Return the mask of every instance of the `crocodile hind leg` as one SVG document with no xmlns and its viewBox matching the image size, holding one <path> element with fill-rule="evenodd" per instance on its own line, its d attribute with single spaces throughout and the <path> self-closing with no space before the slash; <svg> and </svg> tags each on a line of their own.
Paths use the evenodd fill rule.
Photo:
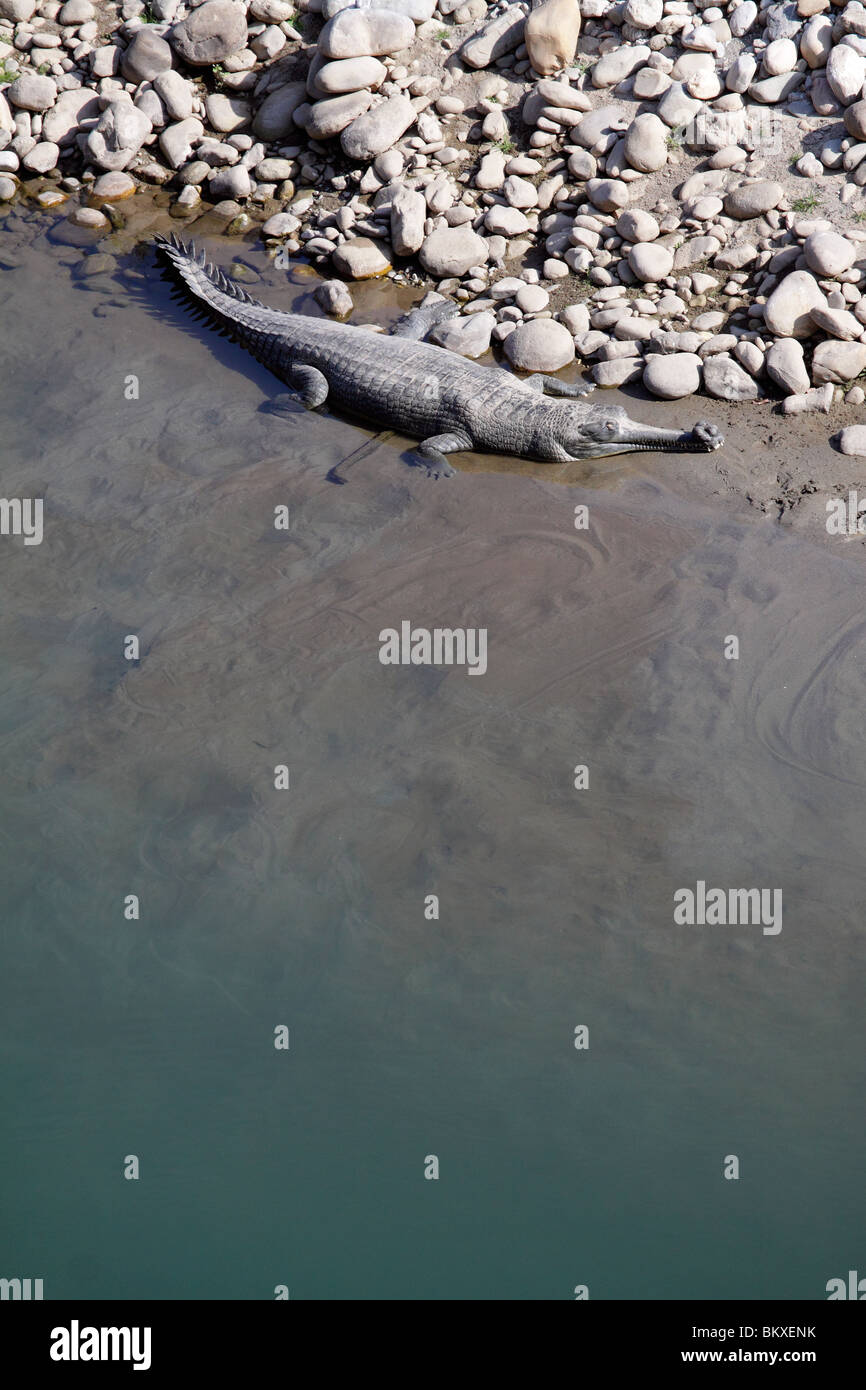
<svg viewBox="0 0 866 1390">
<path fill-rule="evenodd" d="M 593 385 L 582 381 L 572 382 L 561 381 L 550 375 L 540 373 L 533 375 L 526 379 L 525 384 L 535 391 L 553 396 L 564 397 L 581 397 L 593 391 Z"/>
<path fill-rule="evenodd" d="M 290 389 L 265 404 L 262 408 L 269 413 L 287 416 L 293 415 L 299 405 L 307 409 L 316 409 L 324 403 L 329 393 L 329 384 L 325 375 L 318 368 L 305 364 L 300 363 L 292 365 L 288 373 L 288 382 Z"/>
<path fill-rule="evenodd" d="M 453 476 L 456 471 L 447 460 L 446 454 L 471 449 L 474 443 L 468 434 L 456 431 L 431 436 L 422 441 L 417 450 L 430 477 L 435 478 Z"/>
</svg>

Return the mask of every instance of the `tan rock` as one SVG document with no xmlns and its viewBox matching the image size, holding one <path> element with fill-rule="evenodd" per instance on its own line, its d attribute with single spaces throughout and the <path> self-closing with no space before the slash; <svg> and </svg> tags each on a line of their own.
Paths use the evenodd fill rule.
<svg viewBox="0 0 866 1390">
<path fill-rule="evenodd" d="M 527 18 L 524 33 L 524 39 L 529 59 L 535 71 L 546 77 L 567 67 L 574 61 L 581 24 L 581 15 L 578 0 L 544 0 L 543 4 L 531 11 Z"/>
</svg>

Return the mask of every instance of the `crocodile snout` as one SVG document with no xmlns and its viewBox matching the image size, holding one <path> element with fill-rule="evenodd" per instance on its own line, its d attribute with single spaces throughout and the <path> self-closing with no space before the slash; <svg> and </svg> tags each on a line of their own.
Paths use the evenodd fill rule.
<svg viewBox="0 0 866 1390">
<path fill-rule="evenodd" d="M 721 447 L 724 443 L 724 436 L 716 426 L 707 421 L 699 421 L 694 425 L 692 433 L 700 447 L 708 451 L 713 451 Z"/>
</svg>

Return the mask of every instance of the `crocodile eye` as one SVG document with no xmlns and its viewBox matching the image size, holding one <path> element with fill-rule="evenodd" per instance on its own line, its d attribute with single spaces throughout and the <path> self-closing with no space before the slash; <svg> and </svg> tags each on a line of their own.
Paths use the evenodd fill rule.
<svg viewBox="0 0 866 1390">
<path fill-rule="evenodd" d="M 604 423 L 604 428 L 606 432 L 610 433 L 614 433 L 616 430 L 616 423 L 612 420 L 606 420 Z"/>
</svg>

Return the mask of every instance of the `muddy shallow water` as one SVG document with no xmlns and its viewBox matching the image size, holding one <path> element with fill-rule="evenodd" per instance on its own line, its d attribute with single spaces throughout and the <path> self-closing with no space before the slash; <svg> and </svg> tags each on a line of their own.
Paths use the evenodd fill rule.
<svg viewBox="0 0 866 1390">
<path fill-rule="evenodd" d="M 863 1023 L 864 578 L 862 541 L 829 543 L 823 528 L 824 489 L 789 507 L 771 501 L 784 470 L 839 467 L 826 418 L 772 422 L 755 408 L 621 398 L 639 418 L 685 425 L 705 415 L 731 430 L 718 455 L 644 455 L 568 469 L 461 455 L 459 476 L 435 484 L 400 460 L 401 440 L 381 442 L 334 487 L 325 475 L 374 433 L 322 412 L 278 421 L 257 408 L 280 387 L 241 350 L 187 319 L 144 256 L 122 258 L 117 275 L 81 279 L 80 252 L 53 244 L 39 223 L 11 219 L 4 234 L 3 496 L 45 498 L 43 544 L 2 536 L 2 815 L 5 1246 L 7 1273 L 45 1278 L 45 1297 L 270 1298 L 279 1283 L 300 1299 L 570 1299 L 579 1283 L 595 1298 L 817 1298 L 862 1257 Z M 488 671 L 380 665 L 378 634 L 402 622 L 488 629 Z M 784 927 L 676 925 L 673 894 L 695 884 L 782 889 Z M 242 258 L 266 278 L 248 288 L 268 302 L 315 312 L 309 275 L 279 273 L 245 244 Z M 414 297 L 377 283 L 358 291 L 358 318 L 387 323 Z M 124 920 L 126 895 L 140 897 L 140 920 Z M 290 507 L 290 530 L 274 530 L 274 508 Z M 289 790 L 274 789 L 274 767 L 290 767 Z M 142 1176 L 124 1181 L 124 1158 L 134 1153 Z M 139 636 L 140 660 L 123 659 L 127 636 Z M 277 1026 L 290 1028 L 289 1051 L 273 1049 Z M 424 1180 L 426 1156 L 439 1157 L 439 1181 Z M 739 1157 L 739 1181 L 723 1178 L 727 1155 Z M 425 919 L 426 895 L 439 895 L 439 920 Z M 589 788 L 574 790 L 576 765 L 589 767 Z M 589 529 L 573 526 L 578 505 L 589 505 Z M 139 400 L 123 396 L 128 375 L 139 377 Z M 589 1027 L 589 1049 L 574 1049 L 577 1026 Z"/>
</svg>

